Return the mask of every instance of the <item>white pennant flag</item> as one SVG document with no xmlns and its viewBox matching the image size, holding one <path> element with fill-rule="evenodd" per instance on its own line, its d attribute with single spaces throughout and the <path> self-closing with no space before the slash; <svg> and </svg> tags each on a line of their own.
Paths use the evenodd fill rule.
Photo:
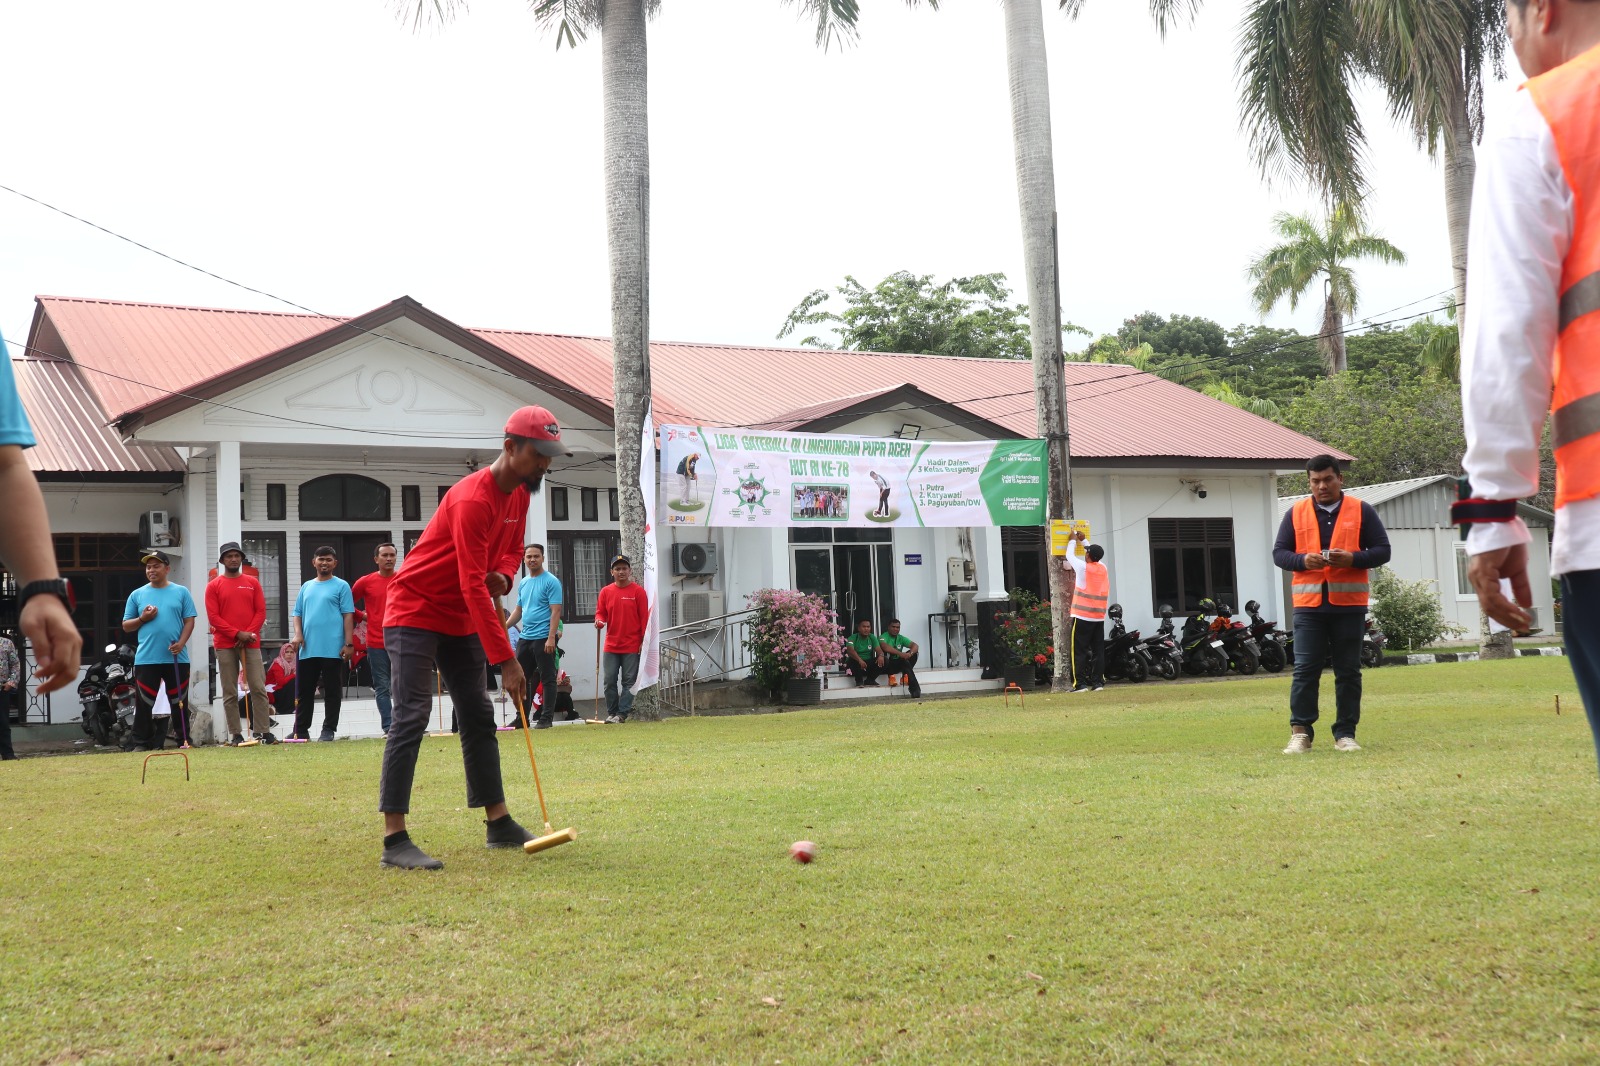
<svg viewBox="0 0 1600 1066">
<path fill-rule="evenodd" d="M 641 439 L 640 480 L 645 509 L 644 558 L 636 562 L 640 569 L 637 579 L 647 595 L 649 613 L 636 682 L 632 689 L 635 694 L 659 681 L 659 616 L 656 533 L 657 463 L 652 409 L 647 407 L 643 423 Z"/>
</svg>

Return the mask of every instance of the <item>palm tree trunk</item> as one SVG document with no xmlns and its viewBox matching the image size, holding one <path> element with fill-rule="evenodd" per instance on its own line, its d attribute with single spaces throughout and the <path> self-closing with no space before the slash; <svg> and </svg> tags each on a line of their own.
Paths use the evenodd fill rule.
<svg viewBox="0 0 1600 1066">
<path fill-rule="evenodd" d="M 1459 80 L 1451 88 L 1450 129 L 1443 131 L 1445 198 L 1452 264 L 1455 299 L 1459 314 L 1464 313 L 1466 304 L 1467 248 L 1471 197 L 1475 174 L 1475 155 L 1471 122 L 1468 114 L 1465 84 Z"/>
<path fill-rule="evenodd" d="M 615 448 L 623 553 L 643 561 L 645 510 L 640 481 L 640 443 L 650 391 L 648 348 L 648 213 L 649 179 L 646 16 L 644 0 L 604 0 L 601 12 L 605 188 L 612 309 Z"/>
<path fill-rule="evenodd" d="M 1343 317 L 1330 286 L 1325 298 L 1325 312 L 1318 343 L 1330 377 L 1344 372 L 1347 368 L 1346 347 L 1343 332 Z"/>
<path fill-rule="evenodd" d="M 1071 515 L 1070 466 L 1061 342 L 1052 140 L 1047 66 L 1041 0 L 1004 0 L 1009 88 L 1012 108 L 1014 145 L 1028 297 L 1039 436 L 1047 442 L 1047 515 L 1054 520 Z M 1073 587 L 1073 573 L 1060 558 L 1050 556 L 1048 570 L 1056 669 L 1052 687 L 1058 691 L 1067 687 L 1069 650 L 1068 615 Z"/>
</svg>

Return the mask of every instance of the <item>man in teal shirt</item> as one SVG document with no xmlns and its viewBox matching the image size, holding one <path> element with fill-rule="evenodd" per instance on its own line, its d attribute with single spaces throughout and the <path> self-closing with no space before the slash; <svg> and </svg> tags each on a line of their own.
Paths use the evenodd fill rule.
<svg viewBox="0 0 1600 1066">
<path fill-rule="evenodd" d="M 160 750 L 165 744 L 173 712 L 179 717 L 180 743 L 189 744 L 187 694 L 191 667 L 187 647 L 198 612 L 188 588 L 169 581 L 170 559 L 165 553 L 152 550 L 142 556 L 148 583 L 133 592 L 127 600 L 122 628 L 127 632 L 137 634 L 134 675 L 137 694 L 134 723 L 124 749 Z M 155 705 L 164 685 L 170 713 L 153 718 Z"/>
</svg>

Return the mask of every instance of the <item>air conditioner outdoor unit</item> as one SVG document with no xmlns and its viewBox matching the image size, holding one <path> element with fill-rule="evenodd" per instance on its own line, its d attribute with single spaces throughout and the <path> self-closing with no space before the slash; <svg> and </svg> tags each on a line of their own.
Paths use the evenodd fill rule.
<svg viewBox="0 0 1600 1066">
<path fill-rule="evenodd" d="M 141 515 L 139 525 L 140 546 L 146 548 L 156 548 L 173 547 L 182 543 L 176 516 L 165 510 L 152 510 Z"/>
<path fill-rule="evenodd" d="M 712 591 L 674 592 L 671 597 L 671 625 L 676 626 L 698 623 L 721 616 L 724 612 L 723 606 L 724 596 L 722 592 Z"/>
<path fill-rule="evenodd" d="M 977 624 L 977 612 L 976 603 L 979 593 L 975 591 L 958 591 L 956 595 L 959 612 L 968 623 Z"/>
<path fill-rule="evenodd" d="M 707 543 L 686 543 L 672 545 L 672 563 L 674 575 L 685 575 L 702 576 L 714 574 L 718 571 L 718 555 L 716 545 Z"/>
</svg>

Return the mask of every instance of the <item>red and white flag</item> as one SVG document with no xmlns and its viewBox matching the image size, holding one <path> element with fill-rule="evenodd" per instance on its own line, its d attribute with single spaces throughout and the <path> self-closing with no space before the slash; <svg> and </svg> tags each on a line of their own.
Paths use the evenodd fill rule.
<svg viewBox="0 0 1600 1066">
<path fill-rule="evenodd" d="M 644 558 L 637 561 L 639 570 L 637 579 L 647 594 L 649 612 L 636 682 L 632 689 L 635 694 L 658 682 L 660 669 L 659 656 L 659 628 L 660 606 L 658 593 L 656 528 L 657 486 L 657 465 L 653 411 L 647 406 L 641 434 L 640 483 L 645 507 Z"/>
</svg>

